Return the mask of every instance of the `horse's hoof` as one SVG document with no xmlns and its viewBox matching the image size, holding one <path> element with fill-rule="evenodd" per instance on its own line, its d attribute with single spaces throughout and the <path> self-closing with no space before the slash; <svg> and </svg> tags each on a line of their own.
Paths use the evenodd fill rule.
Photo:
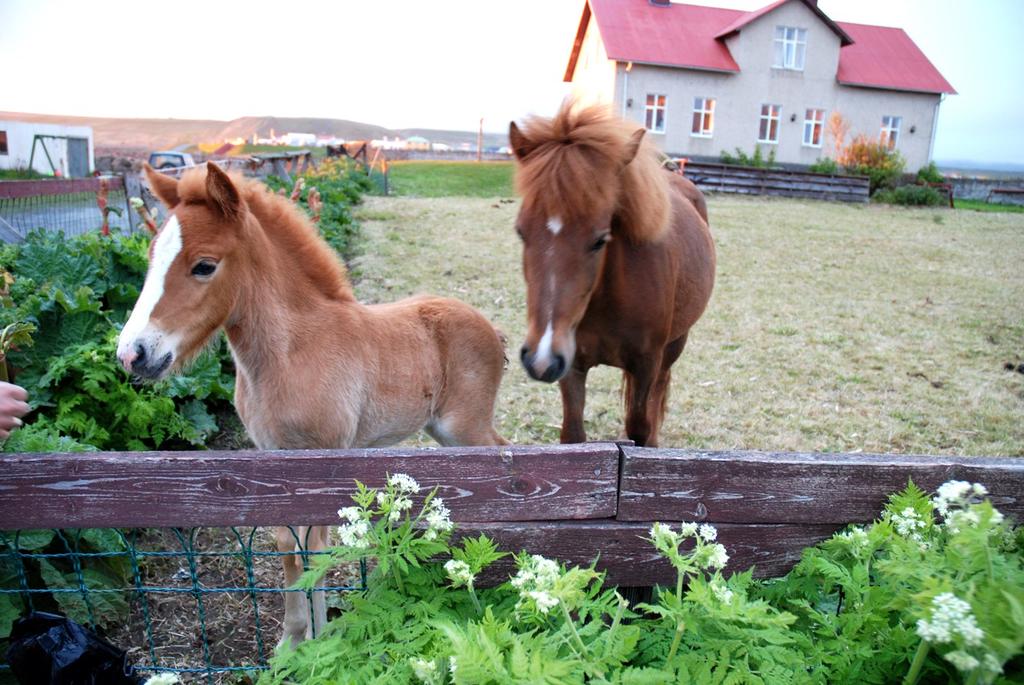
<svg viewBox="0 0 1024 685">
<path fill-rule="evenodd" d="M 286 634 L 280 639 L 275 648 L 275 653 L 283 653 L 293 651 L 306 639 L 305 635 L 290 635 Z"/>
</svg>

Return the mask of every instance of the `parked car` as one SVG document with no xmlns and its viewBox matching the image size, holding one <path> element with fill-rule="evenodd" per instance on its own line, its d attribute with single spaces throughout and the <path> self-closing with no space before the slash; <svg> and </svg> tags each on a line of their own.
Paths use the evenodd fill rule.
<svg viewBox="0 0 1024 685">
<path fill-rule="evenodd" d="M 154 169 L 161 169 L 196 166 L 191 154 L 173 151 L 151 152 L 148 162 Z"/>
</svg>

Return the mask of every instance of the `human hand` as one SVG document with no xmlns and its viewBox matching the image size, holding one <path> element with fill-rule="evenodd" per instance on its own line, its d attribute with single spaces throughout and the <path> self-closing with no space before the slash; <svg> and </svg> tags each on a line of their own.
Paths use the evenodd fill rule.
<svg viewBox="0 0 1024 685">
<path fill-rule="evenodd" d="M 25 415 L 30 409 L 27 400 L 28 396 L 25 389 L 17 385 L 0 381 L 0 440 L 6 439 L 14 429 L 22 425 L 21 417 Z"/>
</svg>

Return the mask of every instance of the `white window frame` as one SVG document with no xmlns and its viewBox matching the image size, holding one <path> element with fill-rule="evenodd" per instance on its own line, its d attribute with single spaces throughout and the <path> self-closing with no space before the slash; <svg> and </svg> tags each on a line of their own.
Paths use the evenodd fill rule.
<svg viewBox="0 0 1024 685">
<path fill-rule="evenodd" d="M 709 138 L 713 138 L 714 123 L 716 103 L 716 98 L 702 96 L 694 98 L 693 115 L 699 116 L 700 125 L 698 131 L 694 131 L 694 123 L 691 117 L 691 137 Z"/>
<path fill-rule="evenodd" d="M 667 127 L 667 95 L 660 93 L 647 93 L 645 103 L 645 128 L 649 133 L 664 134 Z M 661 128 L 656 127 L 657 117 L 659 110 L 662 114 Z M 661 98 L 661 105 L 657 104 Z M 653 97 L 653 105 L 651 101 Z"/>
<path fill-rule="evenodd" d="M 893 115 L 884 115 L 882 118 L 882 125 L 880 133 L 880 141 L 888 146 L 889 149 L 895 149 L 899 142 L 901 125 L 902 125 L 902 117 Z"/>
<path fill-rule="evenodd" d="M 757 142 L 767 144 L 778 144 L 781 125 L 781 105 L 765 103 L 761 107 L 761 112 L 759 117 L 758 134 Z M 771 137 L 773 121 L 775 124 L 775 136 L 773 140 Z M 763 124 L 766 137 L 762 138 L 761 129 Z"/>
<path fill-rule="evenodd" d="M 823 143 L 824 133 L 825 109 L 806 108 L 805 115 L 802 146 L 816 148 L 821 148 Z M 816 128 L 818 142 L 814 143 L 814 134 Z"/>
<path fill-rule="evenodd" d="M 773 44 L 774 51 L 773 62 L 773 68 L 800 71 L 804 71 L 806 55 L 807 29 L 788 26 L 776 26 Z"/>
</svg>

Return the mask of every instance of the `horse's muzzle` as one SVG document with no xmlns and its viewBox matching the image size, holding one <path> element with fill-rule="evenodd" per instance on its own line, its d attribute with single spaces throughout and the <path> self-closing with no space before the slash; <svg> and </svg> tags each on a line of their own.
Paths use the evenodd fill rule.
<svg viewBox="0 0 1024 685">
<path fill-rule="evenodd" d="M 162 355 L 155 355 L 141 342 L 136 342 L 132 347 L 129 352 L 121 356 L 120 360 L 125 369 L 136 377 L 143 380 L 157 380 L 166 372 L 173 362 L 173 353 L 167 352 Z"/>
<path fill-rule="evenodd" d="M 560 354 L 553 354 L 547 364 L 542 366 L 538 362 L 537 355 L 532 354 L 527 346 L 524 345 L 521 349 L 521 360 L 524 367 L 528 374 L 532 379 L 548 383 L 551 383 L 561 379 L 564 375 L 567 369 L 567 363 L 565 357 Z"/>
</svg>

